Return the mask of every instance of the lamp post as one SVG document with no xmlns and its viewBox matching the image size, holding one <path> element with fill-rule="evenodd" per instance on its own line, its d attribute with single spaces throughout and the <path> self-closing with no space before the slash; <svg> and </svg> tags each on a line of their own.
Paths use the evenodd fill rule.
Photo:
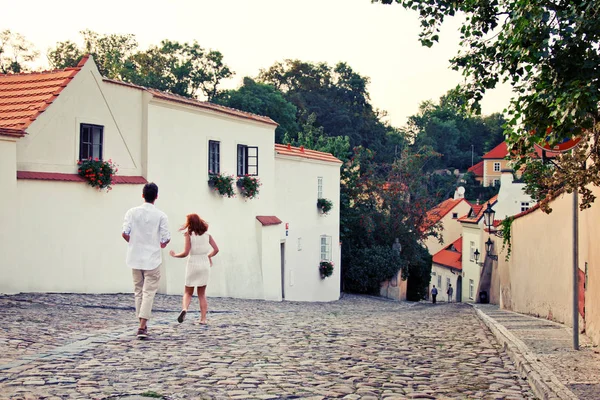
<svg viewBox="0 0 600 400">
<path fill-rule="evenodd" d="M 474 255 L 475 263 L 478 264 L 478 260 L 480 255 L 480 253 L 478 249 L 476 249 L 474 253 Z"/>
</svg>

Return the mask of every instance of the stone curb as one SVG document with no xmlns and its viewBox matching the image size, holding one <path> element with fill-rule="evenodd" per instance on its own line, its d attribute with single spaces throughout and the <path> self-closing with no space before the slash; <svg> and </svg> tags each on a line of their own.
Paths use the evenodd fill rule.
<svg viewBox="0 0 600 400">
<path fill-rule="evenodd" d="M 517 370 L 521 373 L 522 377 L 526 377 L 532 390 L 537 397 L 544 400 L 554 399 L 577 400 L 578 398 L 575 394 L 564 385 L 548 367 L 536 359 L 535 355 L 530 352 L 527 346 L 507 329 L 492 318 L 479 309 L 476 305 L 472 304 L 478 316 L 491 331 L 499 342 L 507 352 L 514 363 Z"/>
</svg>

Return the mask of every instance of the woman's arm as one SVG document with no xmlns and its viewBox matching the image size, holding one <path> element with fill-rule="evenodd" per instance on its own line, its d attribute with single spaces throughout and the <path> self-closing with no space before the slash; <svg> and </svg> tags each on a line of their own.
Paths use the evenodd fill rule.
<svg viewBox="0 0 600 400">
<path fill-rule="evenodd" d="M 185 239 L 185 244 L 184 251 L 178 254 L 171 250 L 170 253 L 171 256 L 177 258 L 183 258 L 188 256 L 191 249 L 191 239 L 189 233 L 186 232 L 184 235 Z"/>
<path fill-rule="evenodd" d="M 213 250 L 208 256 L 210 263 L 211 267 L 212 265 L 212 257 L 216 255 L 219 251 L 219 249 L 216 243 L 211 235 L 209 235 L 209 244 L 212 246 Z"/>
</svg>

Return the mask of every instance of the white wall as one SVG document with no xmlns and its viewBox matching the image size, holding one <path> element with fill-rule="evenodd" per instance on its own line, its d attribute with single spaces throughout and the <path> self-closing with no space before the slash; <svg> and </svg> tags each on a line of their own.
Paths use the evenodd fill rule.
<svg viewBox="0 0 600 400">
<path fill-rule="evenodd" d="M 508 216 L 512 216 L 521 213 L 521 202 L 529 203 L 529 208 L 536 204 L 529 195 L 524 192 L 525 183 L 515 183 L 513 180 L 513 173 L 508 171 L 503 171 L 500 180 L 501 178 L 500 190 L 499 190 L 497 203 L 493 206 L 496 220 L 503 220 Z"/>
<path fill-rule="evenodd" d="M 436 298 L 437 301 L 448 301 L 447 289 L 448 289 L 447 283 L 447 279 L 450 279 L 450 282 L 454 290 L 453 295 L 452 301 L 463 300 L 461 299 L 457 299 L 457 287 L 458 289 L 457 278 L 461 272 L 453 271 L 449 268 L 433 263 L 432 266 L 432 274 L 430 283 L 429 288 L 429 297 L 431 300 L 431 288 L 435 285 L 438 290 L 438 294 Z M 438 284 L 438 277 L 441 277 L 441 285 Z M 463 286 L 463 292 L 464 290 L 464 284 Z"/>
<path fill-rule="evenodd" d="M 195 107 L 159 101 L 151 101 L 148 111 L 148 181 L 154 181 L 159 187 L 159 198 L 156 205 L 169 216 L 173 238 L 169 247 L 178 251 L 183 248 L 183 237 L 175 232 L 185 221 L 185 216 L 190 213 L 197 213 L 209 223 L 209 231 L 219 246 L 221 252 L 215 257 L 207 292 L 208 296 L 220 296 L 263 299 L 265 295 L 256 229 L 256 215 L 274 215 L 274 126 L 222 115 Z M 221 172 L 236 175 L 237 143 L 259 147 L 259 177 L 262 183 L 258 199 L 246 200 L 239 195 L 235 198 L 224 198 L 209 189 L 208 182 L 208 140 L 220 140 Z M 185 260 L 169 258 L 165 263 L 166 293 L 180 294 L 183 290 Z"/>
<path fill-rule="evenodd" d="M 340 291 L 339 211 L 340 209 L 339 196 L 340 164 L 287 156 L 276 155 L 277 216 L 282 220 L 281 239 L 285 244 L 285 268 L 284 287 L 286 299 L 298 301 L 331 301 L 339 299 Z M 320 258 L 320 235 L 331 235 L 332 259 L 335 267 L 332 276 L 321 279 L 318 269 Z M 328 215 L 322 215 L 317 208 L 318 176 L 323 177 L 323 197 L 333 201 L 333 208 Z M 289 224 L 288 236 L 285 236 L 285 223 Z M 298 246 L 299 238 L 301 243 L 300 251 Z"/>
<path fill-rule="evenodd" d="M 19 266 L 18 262 L 20 249 L 14 245 L 18 240 L 18 229 L 19 225 L 17 219 L 19 202 L 18 201 L 16 175 L 16 138 L 4 137 L 0 135 L 0 188 L 2 188 L 2 194 L 0 204 L 0 255 L 0 293 L 12 293 L 18 291 L 18 286 L 13 280 L 19 273 Z"/>
<path fill-rule="evenodd" d="M 80 123 L 90 123 L 104 126 L 103 158 L 113 160 L 118 166 L 120 175 L 141 175 L 141 98 L 142 91 L 104 83 L 91 58 L 48 108 L 28 127 L 26 136 L 17 142 L 17 169 L 23 171 L 37 171 L 67 173 L 76 173 L 79 150 Z"/>
<path fill-rule="evenodd" d="M 85 293 L 132 292 L 131 270 L 125 265 L 126 245 L 120 234 L 125 210 L 141 203 L 142 185 L 115 185 L 110 193 L 100 192 L 84 183 L 28 180 L 17 180 L 18 203 L 18 229 L 13 240 L 9 243 L 3 242 L 3 253 L 9 246 L 15 246 L 18 254 L 17 265 L 18 274 L 12 274 L 2 278 L 0 292 L 78 292 Z"/>
<path fill-rule="evenodd" d="M 439 239 L 431 236 L 426 239 L 424 243 L 431 255 L 433 255 L 456 240 L 461 236 L 462 228 L 461 223 L 452 217 L 455 212 L 458 216 L 458 218 L 465 216 L 469 211 L 471 207 L 467 201 L 461 201 L 448 213 L 441 219 L 442 229 L 441 235 L 444 242 L 440 243 Z"/>
<path fill-rule="evenodd" d="M 462 260 L 463 275 L 462 286 L 462 302 L 476 302 L 478 299 L 477 287 L 478 288 L 482 267 L 478 264 L 483 262 L 485 255 L 485 249 L 483 245 L 482 234 L 482 223 L 481 220 L 479 224 L 463 223 L 463 237 Z M 480 255 L 477 263 L 471 260 L 470 242 L 474 242 L 475 248 L 479 251 Z M 474 285 L 473 290 L 473 295 L 470 297 L 469 288 L 469 280 L 473 280 Z"/>
</svg>

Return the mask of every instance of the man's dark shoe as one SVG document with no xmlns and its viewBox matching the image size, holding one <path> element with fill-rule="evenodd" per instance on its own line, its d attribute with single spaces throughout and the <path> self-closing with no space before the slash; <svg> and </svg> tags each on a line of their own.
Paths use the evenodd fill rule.
<svg viewBox="0 0 600 400">
<path fill-rule="evenodd" d="M 187 312 L 184 310 L 182 310 L 179 315 L 177 319 L 178 322 L 181 323 L 185 320 L 185 317 Z"/>
<path fill-rule="evenodd" d="M 140 339 L 146 339 L 148 336 L 147 332 L 147 328 L 139 328 L 137 332 L 137 338 Z"/>
</svg>

